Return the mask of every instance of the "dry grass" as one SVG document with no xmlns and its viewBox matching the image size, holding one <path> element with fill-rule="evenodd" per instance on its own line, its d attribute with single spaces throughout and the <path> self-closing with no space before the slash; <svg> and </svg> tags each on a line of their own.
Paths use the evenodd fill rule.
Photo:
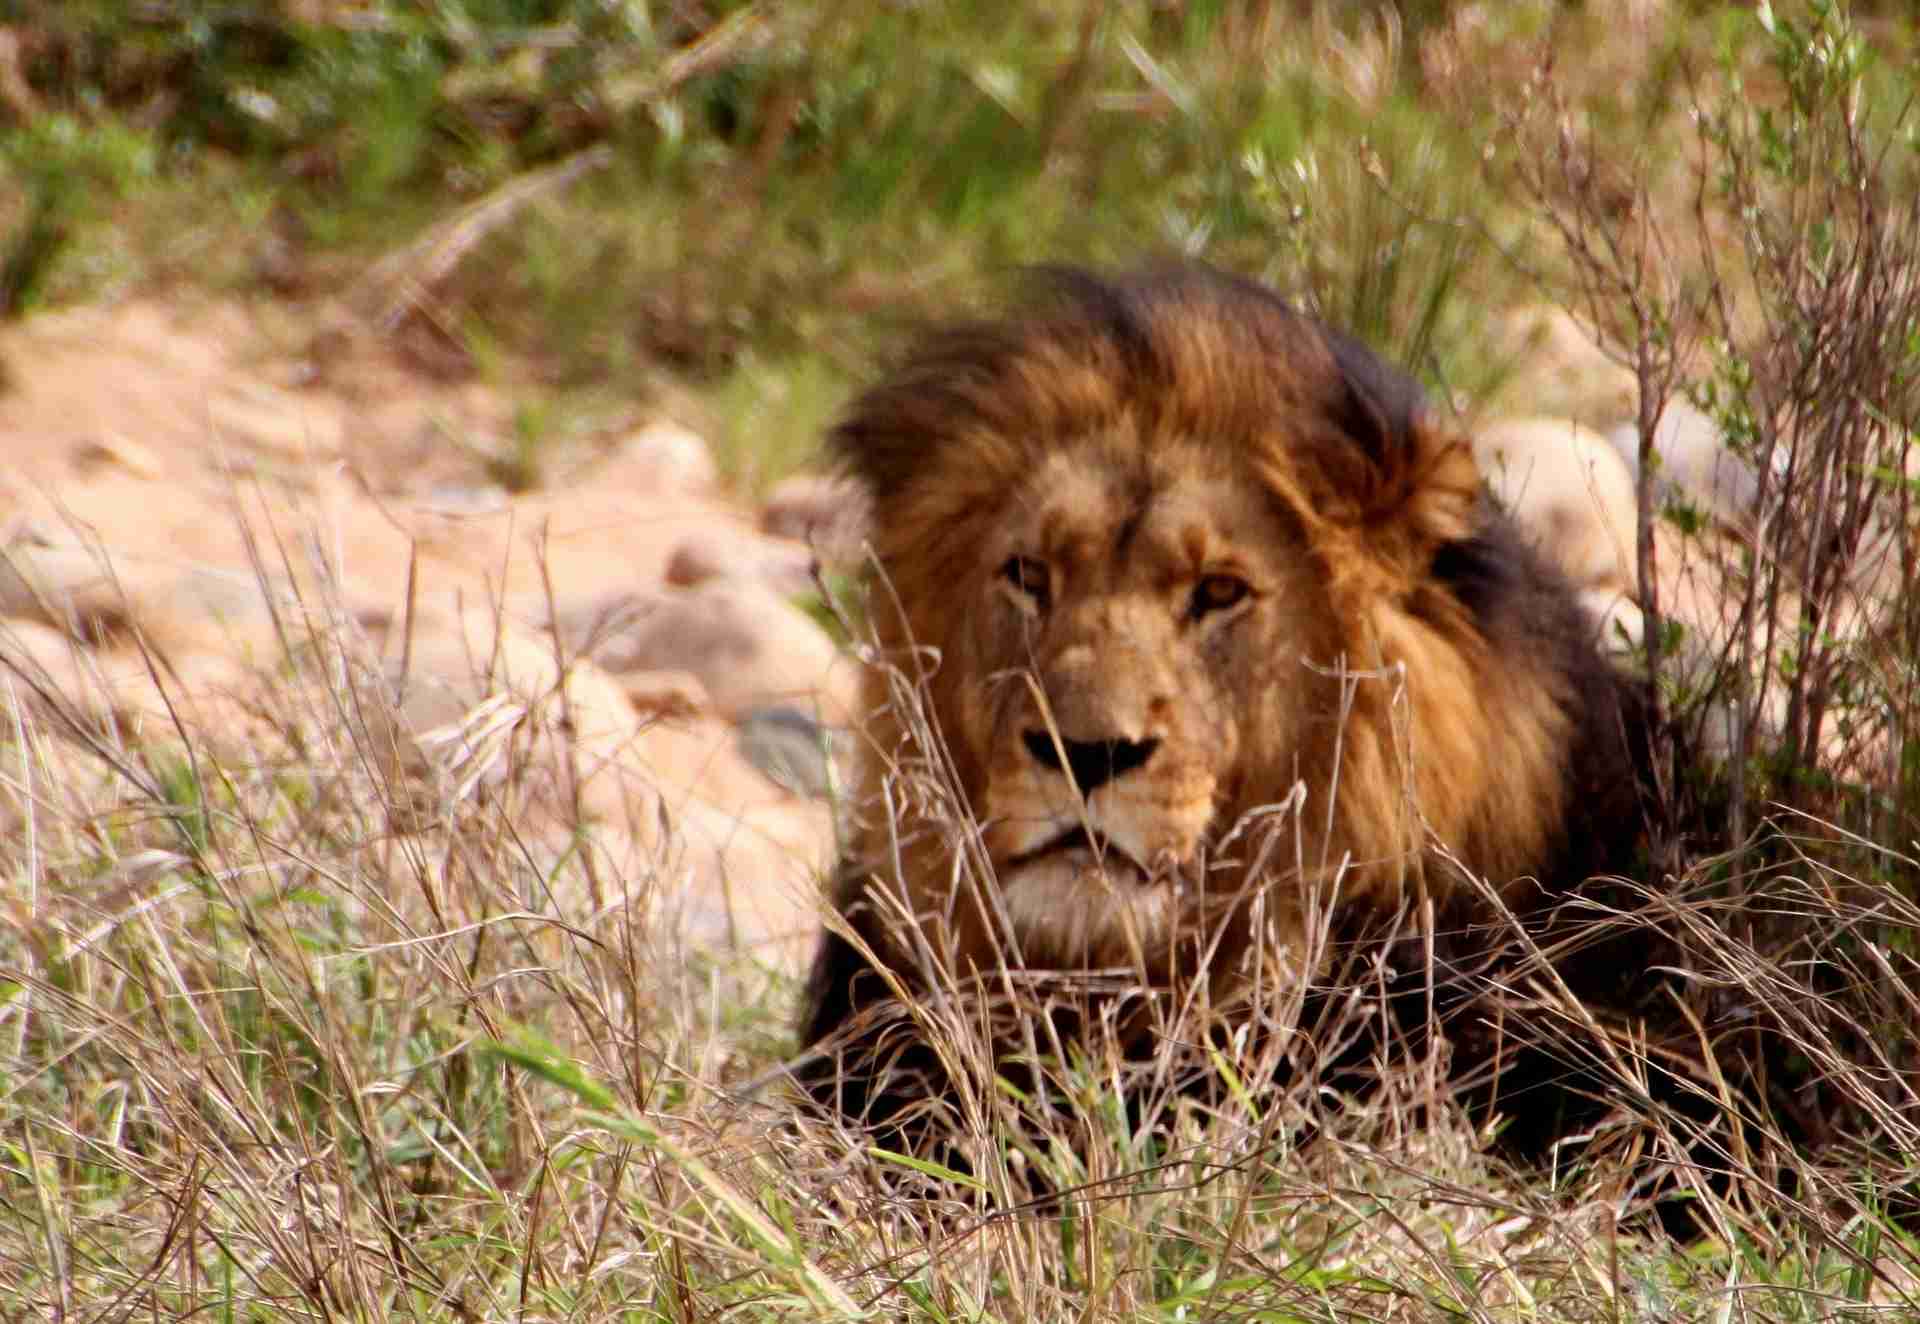
<svg viewBox="0 0 1920 1324">
<path fill-rule="evenodd" d="M 963 1319 L 1818 1319 L 1920 1310 L 1920 1247 L 1895 1217 L 1913 1206 L 1913 907 L 1894 891 L 1840 878 L 1808 858 L 1745 890 L 1767 905 L 1733 905 L 1706 875 L 1596 924 L 1654 926 L 1687 963 L 1671 987 L 1713 1045 L 1690 1080 L 1715 1106 L 1740 1096 L 1739 1064 L 1785 1063 L 1796 1073 L 1768 1123 L 1728 1156 L 1741 1180 L 1700 1184 L 1701 1240 L 1682 1247 L 1639 1213 L 1638 1174 L 1703 1161 L 1679 1110 L 1641 1105 L 1630 1016 L 1595 1032 L 1541 968 L 1514 961 L 1512 994 L 1550 1010 L 1535 1021 L 1620 1076 L 1606 1137 L 1549 1172 L 1509 1170 L 1418 1057 L 1376 1064 L 1382 1085 L 1341 1098 L 1297 1063 L 1271 1086 L 1275 1039 L 1230 1044 L 1210 1064 L 1229 1087 L 1209 1104 L 1176 1087 L 1182 1050 L 1129 1062 L 1096 1033 L 1066 1070 L 1054 1065 L 1026 1102 L 996 1085 L 969 1002 L 928 1000 L 918 1011 L 958 1069 L 977 1176 L 933 1180 L 796 1110 L 771 1071 L 789 1051 L 790 992 L 744 959 L 684 952 L 646 904 L 654 879 L 601 853 L 593 823 L 535 833 L 537 707 L 503 730 L 483 703 L 454 747 L 487 762 L 487 776 L 402 777 L 354 629 L 312 601 L 284 621 L 288 660 L 249 720 L 212 736 L 105 722 L 9 667 L 0 802 L 5 806 L 0 1317 L 11 1319 L 704 1319 L 720 1317 Z M 924 760 L 900 780 L 903 793 L 950 795 L 925 728 Z M 1739 1035 L 1765 1026 L 1791 1051 L 1743 1055 Z M 1817 1118 L 1838 1119 L 1817 1153 L 1791 1146 Z"/>
</svg>

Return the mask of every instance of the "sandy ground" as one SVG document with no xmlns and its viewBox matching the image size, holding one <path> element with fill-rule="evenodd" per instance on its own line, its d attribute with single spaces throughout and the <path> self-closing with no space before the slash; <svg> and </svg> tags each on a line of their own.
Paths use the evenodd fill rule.
<svg viewBox="0 0 1920 1324">
<path fill-rule="evenodd" d="M 371 337 L 315 337 L 234 303 L 178 304 L 135 300 L 32 317 L 0 334 L 0 657 L 75 691 L 114 677 L 151 684 L 138 642 L 165 659 L 176 686 L 214 675 L 225 686 L 280 654 L 288 604 L 320 604 L 390 672 L 407 621 L 412 691 L 398 709 L 419 732 L 458 722 L 504 688 L 533 712 L 558 693 L 600 715 L 574 742 L 616 773 L 594 803 L 629 864 L 674 859 L 673 907 L 695 940 L 757 943 L 781 964 L 795 967 L 812 941 L 815 879 L 832 849 L 831 813 L 823 801 L 780 785 L 742 754 L 742 726 L 775 709 L 845 725 L 854 706 L 852 669 L 788 597 L 808 581 L 809 547 L 760 532 L 760 516 L 725 497 L 700 438 L 661 418 L 566 448 L 535 490 L 515 496 L 490 479 L 487 460 L 508 446 L 514 403 L 497 389 L 422 375 Z M 429 672 L 441 697 L 417 698 Z"/>
</svg>

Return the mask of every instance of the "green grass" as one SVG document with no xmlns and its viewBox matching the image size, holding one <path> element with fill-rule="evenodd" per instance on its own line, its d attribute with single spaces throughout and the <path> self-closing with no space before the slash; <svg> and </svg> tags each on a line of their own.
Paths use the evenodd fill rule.
<svg viewBox="0 0 1920 1324">
<path fill-rule="evenodd" d="M 386 0 L 317 25 L 241 5 L 199 18 L 161 13 L 140 21 L 106 3 L 28 6 L 45 31 L 23 67 L 35 90 L 82 140 L 127 139 L 145 163 L 136 180 L 88 178 L 39 129 L 12 129 L 1 154 L 36 202 L 8 228 L 20 308 L 88 296 L 111 252 L 119 283 L 194 281 L 262 295 L 287 279 L 322 297 L 455 210 L 592 144 L 612 151 L 603 169 L 514 211 L 436 280 L 434 315 L 497 361 L 531 368 L 549 390 L 615 385 L 643 396 L 655 371 L 693 382 L 766 377 L 771 363 L 820 379 L 861 374 L 891 345 L 890 328 L 979 293 L 1031 261 L 1126 261 L 1157 253 L 1196 253 L 1263 274 L 1459 391 L 1485 386 L 1464 301 L 1502 295 L 1513 283 L 1471 238 L 1485 203 L 1472 184 L 1484 123 L 1431 114 L 1393 52 L 1373 52 L 1378 93 L 1362 103 L 1308 41 L 1293 40 L 1286 15 L 1263 52 L 1249 49 L 1243 17 L 1202 5 L 1178 19 L 1141 5 L 1063 15 L 1025 6 L 740 6 L 698 31 L 679 19 L 577 0 L 423 8 Z M 782 439 L 744 470 L 772 474 L 796 449 Z"/>
</svg>

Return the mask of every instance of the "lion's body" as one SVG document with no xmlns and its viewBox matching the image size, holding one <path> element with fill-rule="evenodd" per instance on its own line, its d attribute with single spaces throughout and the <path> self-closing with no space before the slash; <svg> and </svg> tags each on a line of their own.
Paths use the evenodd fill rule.
<svg viewBox="0 0 1920 1324">
<path fill-rule="evenodd" d="M 860 942 L 909 990 L 930 954 L 960 976 L 1002 968 L 1129 971 L 1151 985 L 1203 975 L 1216 986 L 1239 978 L 1251 950 L 1294 952 L 1316 904 L 1380 913 L 1420 899 L 1457 913 L 1470 893 L 1461 868 L 1487 879 L 1522 912 L 1625 860 L 1638 834 L 1629 690 L 1601 656 L 1567 582 L 1532 552 L 1486 498 L 1469 443 L 1432 423 L 1412 382 L 1258 287 L 1202 270 L 1183 269 L 1110 283 L 1069 273 L 1029 315 L 941 335 L 854 405 L 834 444 L 872 496 L 879 587 L 871 614 L 883 661 L 920 683 L 988 868 L 954 858 L 969 837 L 943 808 L 892 780 L 912 722 L 875 667 L 863 820 L 852 829 L 834 899 Z M 854 942 L 834 935 L 824 944 L 802 1033 L 827 1040 L 889 990 Z M 867 1087 L 814 1071 L 817 1094 L 857 1112 Z"/>
</svg>

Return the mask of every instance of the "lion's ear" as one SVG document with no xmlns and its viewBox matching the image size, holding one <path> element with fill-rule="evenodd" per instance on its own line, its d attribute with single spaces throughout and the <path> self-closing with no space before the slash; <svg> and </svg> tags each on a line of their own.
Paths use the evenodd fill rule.
<svg viewBox="0 0 1920 1324">
<path fill-rule="evenodd" d="M 1433 413 L 1418 382 L 1411 375 L 1391 366 L 1360 343 L 1340 333 L 1328 331 L 1327 340 L 1343 391 L 1335 410 L 1339 426 L 1367 460 L 1371 472 L 1362 503 L 1362 519 L 1377 532 L 1391 531 L 1412 540 L 1421 555 L 1442 544 L 1466 538 L 1472 531 L 1481 482 L 1469 441 L 1444 425 Z"/>
<path fill-rule="evenodd" d="M 1429 411 L 1422 410 L 1413 417 L 1403 454 L 1406 464 L 1400 483 L 1390 483 L 1395 509 L 1376 513 L 1399 524 L 1430 547 L 1463 540 L 1473 534 L 1482 481 L 1468 439 L 1437 421 Z"/>
</svg>

